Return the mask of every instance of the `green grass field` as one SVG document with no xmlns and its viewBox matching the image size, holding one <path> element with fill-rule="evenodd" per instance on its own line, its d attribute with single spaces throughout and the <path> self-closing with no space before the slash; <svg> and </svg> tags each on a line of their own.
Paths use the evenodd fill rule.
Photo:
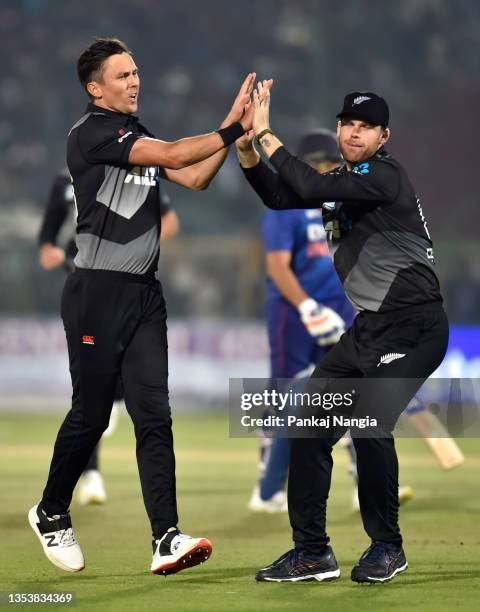
<svg viewBox="0 0 480 612">
<path fill-rule="evenodd" d="M 266 584 L 254 582 L 254 572 L 292 546 L 287 516 L 250 514 L 245 507 L 256 476 L 256 440 L 229 439 L 227 416 L 207 412 L 175 416 L 178 497 L 182 529 L 187 533 L 206 535 L 213 541 L 214 552 L 207 564 L 167 578 L 149 574 L 151 556 L 149 528 L 141 497 L 135 459 L 132 426 L 126 417 L 120 420 L 119 429 L 105 442 L 101 458 L 109 500 L 103 507 L 80 507 L 74 502 L 71 507 L 75 530 L 86 557 L 86 570 L 78 574 L 66 574 L 49 564 L 27 522 L 26 511 L 38 500 L 46 477 L 53 443 L 62 416 L 0 414 L 0 591 L 35 592 L 75 592 L 74 610 L 160 610 L 165 611 L 330 610 L 354 611 L 403 609 L 432 610 L 477 610 L 480 584 L 480 442 L 476 439 L 460 441 L 467 458 L 465 465 L 447 474 L 441 470 L 421 440 L 399 440 L 398 445 L 401 467 L 401 483 L 413 485 L 417 496 L 401 510 L 401 523 L 410 569 L 390 584 L 369 586 L 353 584 L 349 577 L 351 566 L 368 544 L 359 516 L 350 512 L 351 482 L 346 472 L 347 456 L 345 449 L 335 448 L 336 465 L 329 509 L 329 535 L 342 571 L 342 579 L 331 583 Z"/>
</svg>

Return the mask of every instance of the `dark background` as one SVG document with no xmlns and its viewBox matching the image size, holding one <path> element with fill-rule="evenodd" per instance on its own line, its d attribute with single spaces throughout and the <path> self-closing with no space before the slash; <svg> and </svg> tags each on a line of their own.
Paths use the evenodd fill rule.
<svg viewBox="0 0 480 612">
<path fill-rule="evenodd" d="M 385 97 L 390 104 L 392 137 L 388 148 L 406 167 L 421 199 L 435 245 L 437 264 L 451 319 L 460 323 L 479 323 L 480 279 L 477 239 L 479 194 L 477 172 L 479 78 L 480 4 L 477 0 L 410 0 L 388 2 L 377 0 L 347 0 L 337 3 L 320 0 L 253 0 L 241 2 L 177 0 L 173 3 L 144 0 L 61 1 L 27 0 L 12 2 L 0 0 L 0 227 L 2 267 L 0 274 L 1 312 L 10 313 L 56 312 L 63 273 L 45 273 L 37 265 L 35 241 L 41 214 L 55 171 L 64 165 L 66 134 L 85 109 L 86 97 L 76 78 L 75 63 L 80 52 L 98 35 L 120 36 L 132 50 L 142 78 L 139 117 L 160 138 L 168 140 L 214 130 L 225 116 L 246 73 L 254 69 L 260 78 L 274 77 L 271 124 L 290 149 L 294 149 L 301 131 L 313 126 L 333 127 L 345 92 L 372 89 Z M 169 185 L 168 190 L 182 223 L 182 235 L 164 249 L 161 272 L 173 316 L 205 315 L 249 318 L 262 316 L 263 263 L 258 229 L 263 207 L 244 181 L 233 152 L 207 192 L 195 193 Z"/>
</svg>

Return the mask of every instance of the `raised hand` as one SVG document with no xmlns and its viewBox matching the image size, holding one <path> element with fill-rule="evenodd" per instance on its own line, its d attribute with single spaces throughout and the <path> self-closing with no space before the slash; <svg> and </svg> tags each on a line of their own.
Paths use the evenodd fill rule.
<svg viewBox="0 0 480 612">
<path fill-rule="evenodd" d="M 229 124 L 237 122 L 241 122 L 245 130 L 247 128 L 249 122 L 251 126 L 251 116 L 245 123 L 245 111 L 250 102 L 250 97 L 254 84 L 256 73 L 249 73 L 242 84 L 238 93 L 224 123 Z"/>
<path fill-rule="evenodd" d="M 270 90 L 273 84 L 273 79 L 258 82 L 257 89 L 253 91 L 253 118 L 252 125 L 255 135 L 257 135 L 264 130 L 270 128 L 269 114 L 270 102 Z"/>
<path fill-rule="evenodd" d="M 245 132 L 250 131 L 252 127 L 253 115 L 253 105 L 250 99 L 247 104 L 246 103 L 244 114 L 240 122 Z"/>
<path fill-rule="evenodd" d="M 236 147 L 239 160 L 242 167 L 247 168 L 251 168 L 259 164 L 260 158 L 253 145 L 253 138 L 262 130 L 256 131 L 252 129 L 255 115 L 255 106 L 255 98 L 259 108 L 267 99 L 269 105 L 269 93 L 273 83 L 272 78 L 258 83 L 257 88 L 253 93 L 254 97 L 254 102 L 249 103 L 245 108 L 245 114 L 242 120 L 242 125 L 245 130 L 244 136 L 236 140 Z"/>
</svg>

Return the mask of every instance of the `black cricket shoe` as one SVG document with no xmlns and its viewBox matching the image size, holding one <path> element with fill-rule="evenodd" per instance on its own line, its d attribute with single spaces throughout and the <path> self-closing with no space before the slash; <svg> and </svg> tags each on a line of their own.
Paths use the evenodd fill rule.
<svg viewBox="0 0 480 612">
<path fill-rule="evenodd" d="M 315 580 L 320 581 L 330 581 L 340 577 L 340 570 L 333 552 L 330 546 L 326 546 L 323 553 L 316 555 L 293 549 L 287 552 L 269 566 L 258 571 L 255 577 L 256 581 L 283 582 L 287 582 L 310 581 Z"/>
<path fill-rule="evenodd" d="M 376 541 L 373 541 L 371 545 L 363 554 L 352 570 L 351 575 L 352 580 L 359 583 L 383 583 L 391 580 L 398 574 L 403 572 L 409 567 L 402 547 L 393 544 Z"/>
</svg>

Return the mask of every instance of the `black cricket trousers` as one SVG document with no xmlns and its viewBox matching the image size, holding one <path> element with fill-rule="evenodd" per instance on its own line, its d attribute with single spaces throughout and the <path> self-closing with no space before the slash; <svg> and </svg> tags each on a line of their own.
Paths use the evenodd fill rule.
<svg viewBox="0 0 480 612">
<path fill-rule="evenodd" d="M 371 385 L 373 392 L 367 395 L 368 405 L 363 407 L 363 413 L 380 419 L 382 433 L 381 437 L 366 437 L 362 431 L 350 428 L 357 455 L 358 483 L 361 514 L 365 531 L 372 540 L 401 545 L 402 539 L 398 523 L 398 463 L 392 431 L 398 418 L 423 382 L 442 362 L 448 343 L 448 321 L 441 303 L 433 302 L 384 313 L 362 312 L 357 316 L 352 326 L 320 362 L 308 384 L 310 391 L 315 388 L 315 379 L 326 379 L 329 383 L 328 391 L 343 390 L 341 378 L 375 379 Z M 326 531 L 326 510 L 333 464 L 331 447 L 346 433 L 347 427 L 333 428 L 321 437 L 290 439 L 290 458 L 288 492 L 289 515 L 296 547 L 318 554 L 329 541 Z"/>
<path fill-rule="evenodd" d="M 66 280 L 62 298 L 62 317 L 66 333 L 73 390 L 72 406 L 58 432 L 47 483 L 43 494 L 42 505 L 48 515 L 65 513 L 69 508 L 74 488 L 104 430 L 107 428 L 118 379 L 122 382 L 127 410 L 134 424 L 137 460 L 145 506 L 152 526 L 153 538 L 160 538 L 169 528 L 177 525 L 175 470 L 171 415 L 168 390 L 168 374 L 166 308 L 160 283 L 153 277 L 113 271 L 76 269 Z"/>
</svg>

